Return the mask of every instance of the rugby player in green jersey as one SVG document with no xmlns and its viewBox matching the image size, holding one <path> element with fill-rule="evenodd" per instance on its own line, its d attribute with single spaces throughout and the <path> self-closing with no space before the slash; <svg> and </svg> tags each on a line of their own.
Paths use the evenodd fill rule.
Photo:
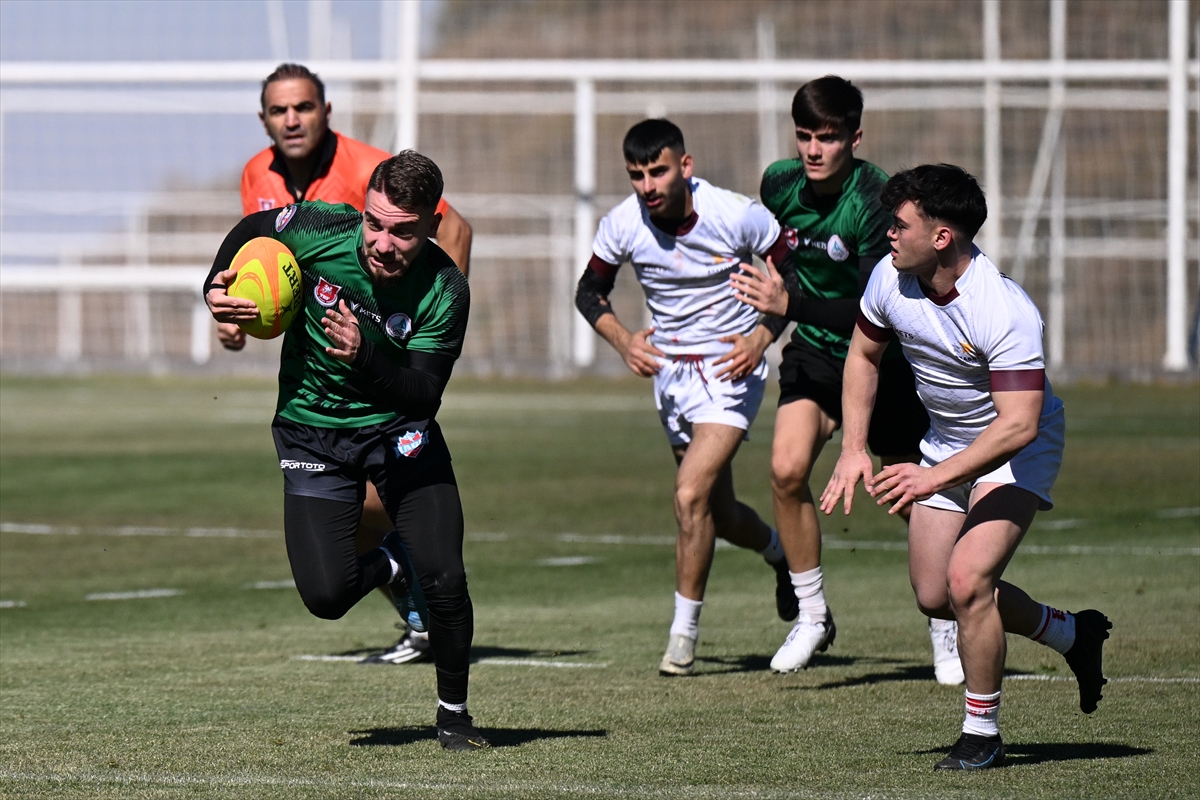
<svg viewBox="0 0 1200 800">
<path fill-rule="evenodd" d="M 306 607 L 319 618 L 338 619 L 376 587 L 388 584 L 397 596 L 407 595 L 414 580 L 424 589 L 437 678 L 438 704 L 436 719 L 439 742 L 449 750 L 469 750 L 487 747 L 466 709 L 473 614 L 462 557 L 463 515 L 450 454 L 435 416 L 463 343 L 470 303 L 467 279 L 430 237 L 436 235 L 443 181 L 436 163 L 411 150 L 380 163 L 369 180 L 363 213 L 347 205 L 306 202 L 246 216 L 223 241 L 204 291 L 217 322 L 243 322 L 257 316 L 253 302 L 227 296 L 225 288 L 236 274 L 227 268 L 241 245 L 258 236 L 271 236 L 292 250 L 303 274 L 303 307 L 284 337 L 279 376 L 279 396 L 272 431 L 284 476 L 284 520 L 287 551 L 296 585 Z M 372 480 L 395 527 L 378 548 L 358 555 L 355 540 L 367 479 Z"/>
<path fill-rule="evenodd" d="M 811 470 L 823 446 L 842 423 L 842 373 L 863 290 L 876 263 L 891 250 L 886 236 L 892 217 L 881 205 L 880 194 L 888 176 L 876 166 L 853 156 L 861 140 L 862 94 L 841 77 L 828 76 L 807 83 L 795 93 L 792 108 L 799 157 L 774 163 L 765 170 L 760 191 L 762 201 L 782 225 L 795 267 L 781 275 L 770 262 L 765 271 L 748 266 L 731 279 L 742 300 L 761 312 L 797 322 L 780 367 L 781 392 L 772 451 L 772 483 L 775 518 L 802 613 L 770 666 L 784 673 L 806 667 L 814 653 L 831 645 L 837 631 L 824 598 L 821 564 L 821 533 L 809 483 Z M 896 345 L 885 355 L 868 444 L 884 465 L 920 461 L 919 444 L 930 423 L 915 390 L 913 373 Z M 950 685 L 963 682 L 954 622 L 938 620 L 930 623 L 937 680 Z"/>
</svg>

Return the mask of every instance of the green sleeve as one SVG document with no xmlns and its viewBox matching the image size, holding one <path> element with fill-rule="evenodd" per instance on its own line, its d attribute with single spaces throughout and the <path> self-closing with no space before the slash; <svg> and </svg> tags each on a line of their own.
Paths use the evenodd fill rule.
<svg viewBox="0 0 1200 800">
<path fill-rule="evenodd" d="M 427 303 L 422 304 L 421 319 L 416 320 L 415 331 L 406 349 L 450 355 L 456 358 L 461 355 L 470 310 L 470 293 L 468 281 L 447 257 L 446 262 L 438 271 L 434 280 L 434 289 Z"/>
<path fill-rule="evenodd" d="M 362 214 L 347 204 L 335 205 L 314 201 L 288 205 L 275 216 L 273 237 L 289 248 L 301 265 L 310 264 L 340 244 L 345 234 L 362 224 Z"/>
</svg>

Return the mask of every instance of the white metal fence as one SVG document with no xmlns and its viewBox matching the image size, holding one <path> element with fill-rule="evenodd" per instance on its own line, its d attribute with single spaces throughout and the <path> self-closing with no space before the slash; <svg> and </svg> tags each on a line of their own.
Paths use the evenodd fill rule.
<svg viewBox="0 0 1200 800">
<path fill-rule="evenodd" d="M 622 196 L 606 164 L 620 159 L 613 144 L 630 122 L 648 114 L 679 117 L 700 164 L 749 192 L 760 167 L 788 153 L 790 96 L 800 82 L 833 72 L 865 88 L 867 143 L 885 141 L 866 155 L 881 162 L 957 161 L 977 171 L 989 195 L 990 215 L 979 243 L 1039 301 L 1047 321 L 1048 362 L 1061 374 L 1100 372 L 1140 375 L 1191 368 L 1188 337 L 1196 315 L 1198 278 L 1187 265 L 1197 255 L 1196 160 L 1189 166 L 1200 70 L 1188 48 L 1198 36 L 1186 0 L 1168 0 L 1167 59 L 1069 59 L 1066 0 L 1049 1 L 1049 59 L 1003 59 L 999 0 L 981 0 L 981 58 L 973 60 L 803 60 L 775 58 L 773 26 L 761 16 L 755 28 L 757 59 L 419 59 L 419 3 L 402 1 L 389 13 L 397 26 L 398 56 L 394 61 L 325 60 L 307 63 L 326 80 L 344 131 L 397 149 L 414 146 L 431 153 L 448 173 L 448 197 L 477 229 L 472 275 L 473 317 L 462 367 L 478 373 L 551 375 L 620 368 L 572 307 L 574 280 L 588 259 L 596 220 Z M 6 367 L 35 368 L 142 364 L 168 369 L 199 365 L 258 368 L 277 351 L 264 344 L 231 359 L 217 348 L 197 290 L 212 254 L 240 208 L 234 187 L 143 192 L 11 189 L 0 185 L 0 357 Z M 82 120 L 87 115 L 247 117 L 257 110 L 257 82 L 275 67 L 272 62 L 6 62 L 0 62 L 0 135 L 18 120 Z M 624 273 L 615 304 L 625 317 L 641 315 L 639 293 Z M 0 178 L 13 161 L 0 136 Z M 80 214 L 104 221 L 84 230 L 72 224 Z M 531 163 L 546 174 L 529 177 Z"/>
</svg>

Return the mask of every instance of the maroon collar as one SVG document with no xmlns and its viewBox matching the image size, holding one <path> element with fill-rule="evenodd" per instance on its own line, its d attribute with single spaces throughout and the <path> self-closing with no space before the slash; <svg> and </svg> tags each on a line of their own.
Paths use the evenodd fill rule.
<svg viewBox="0 0 1200 800">
<path fill-rule="evenodd" d="M 680 222 L 666 221 L 660 221 L 648 215 L 652 224 L 661 231 L 673 237 L 680 237 L 685 235 L 693 229 L 698 220 L 698 214 L 694 210 L 689 216 Z"/>
<path fill-rule="evenodd" d="M 940 296 L 933 293 L 931 288 L 926 286 L 923 282 L 918 279 L 919 285 L 924 296 L 935 304 L 941 307 L 947 305 L 960 296 L 956 285 L 952 287 L 950 291 Z"/>
</svg>

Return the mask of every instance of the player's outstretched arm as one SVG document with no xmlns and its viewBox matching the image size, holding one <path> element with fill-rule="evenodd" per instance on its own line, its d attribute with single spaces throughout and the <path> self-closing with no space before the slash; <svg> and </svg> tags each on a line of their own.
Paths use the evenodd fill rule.
<svg viewBox="0 0 1200 800">
<path fill-rule="evenodd" d="M 787 283 L 776 267 L 772 256 L 765 256 L 765 269 L 761 270 L 751 264 L 743 263 L 739 265 L 739 270 L 732 273 L 731 282 L 736 299 L 751 306 L 761 313 L 783 318 L 787 316 L 790 295 Z"/>
<path fill-rule="evenodd" d="M 471 249 L 473 238 L 473 231 L 469 223 L 451 206 L 447 203 L 446 211 L 438 228 L 437 243 L 455 263 L 464 276 L 468 276 Z"/>
<path fill-rule="evenodd" d="M 820 498 L 821 509 L 826 515 L 831 514 L 838 503 L 842 503 L 845 515 L 850 513 L 855 489 L 860 480 L 871 490 L 874 483 L 873 463 L 867 452 L 867 436 L 878 384 L 879 363 L 888 343 L 875 341 L 865 335 L 861 329 L 856 329 L 851 340 L 844 369 L 842 402 L 843 420 L 842 450 L 830 480 Z"/>
<path fill-rule="evenodd" d="M 599 334 L 620 354 L 628 367 L 637 375 L 647 377 L 657 374 L 660 368 L 655 357 L 664 357 L 663 353 L 649 343 L 648 338 L 655 329 L 649 328 L 634 332 L 629 331 L 616 317 L 607 297 L 615 284 L 616 267 L 606 265 L 606 271 L 611 267 L 611 274 L 601 275 L 589 264 L 578 282 L 575 303 L 578 310 Z"/>
</svg>

